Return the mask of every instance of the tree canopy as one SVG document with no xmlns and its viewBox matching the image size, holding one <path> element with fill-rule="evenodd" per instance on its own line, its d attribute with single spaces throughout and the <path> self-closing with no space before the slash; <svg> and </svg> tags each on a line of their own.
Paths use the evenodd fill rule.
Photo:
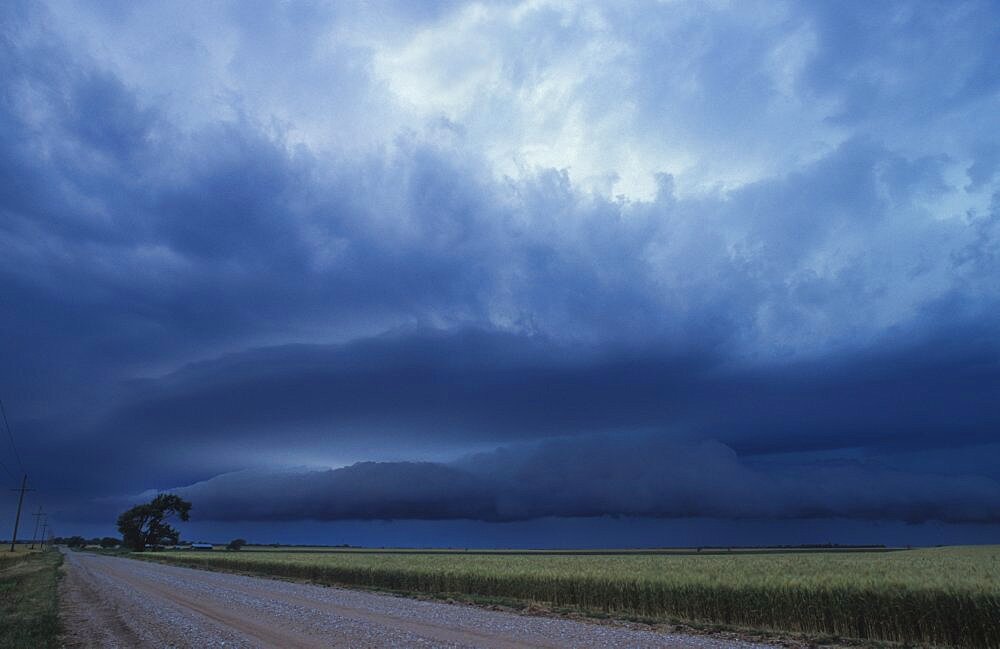
<svg viewBox="0 0 1000 649">
<path fill-rule="evenodd" d="M 175 517 L 182 521 L 188 521 L 191 504 L 174 494 L 159 494 L 149 503 L 138 505 L 122 513 L 118 518 L 118 530 L 123 535 L 123 544 L 135 552 L 141 552 L 148 546 L 155 547 L 159 545 L 177 544 L 179 537 L 179 532 L 165 522 Z"/>
</svg>

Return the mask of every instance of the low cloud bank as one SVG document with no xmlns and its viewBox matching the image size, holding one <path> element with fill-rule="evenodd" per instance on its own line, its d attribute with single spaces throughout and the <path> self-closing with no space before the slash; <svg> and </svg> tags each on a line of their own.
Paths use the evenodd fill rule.
<svg viewBox="0 0 1000 649">
<path fill-rule="evenodd" d="M 201 520 L 284 520 L 469 519 L 487 521 L 512 521 L 546 517 L 628 516 L 673 518 L 786 519 L 833 518 L 918 522 L 1000 522 L 1000 483 L 982 476 L 911 473 L 855 461 L 764 467 L 743 460 L 730 448 L 715 441 L 681 442 L 652 437 L 600 437 L 553 441 L 529 447 L 512 447 L 467 457 L 453 463 L 409 462 L 364 462 L 337 469 L 317 471 L 250 470 L 226 474 L 174 490 L 195 503 L 194 516 Z"/>
</svg>

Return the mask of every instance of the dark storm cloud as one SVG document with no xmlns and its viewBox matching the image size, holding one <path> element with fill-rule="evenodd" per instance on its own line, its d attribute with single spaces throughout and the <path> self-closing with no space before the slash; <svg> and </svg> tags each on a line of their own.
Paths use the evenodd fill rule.
<svg viewBox="0 0 1000 649">
<path fill-rule="evenodd" d="M 710 352 L 672 357 L 626 350 L 561 345 L 552 341 L 473 330 L 454 332 L 404 332 L 338 346 L 299 345 L 254 350 L 195 365 L 160 379 L 139 382 L 79 440 L 65 439 L 65 448 L 96 457 L 116 470 L 87 479 L 112 494 L 139 480 L 164 487 L 258 462 L 259 455 L 296 449 L 300 460 L 329 461 L 331 447 L 347 457 L 367 459 L 405 456 L 417 444 L 442 447 L 498 445 L 506 441 L 618 431 L 655 431 L 665 445 L 679 439 L 717 439 L 745 457 L 862 451 L 867 455 L 968 448 L 981 459 L 997 451 L 980 448 L 994 440 L 1000 417 L 996 393 L 1000 369 L 990 330 L 963 329 L 938 332 L 932 339 L 906 344 L 886 342 L 862 354 L 768 367 L 734 367 Z M 59 472 L 66 478 L 92 469 L 72 461 Z M 151 442 L 158 458 L 155 464 L 132 461 L 148 452 Z M 962 471 L 946 464 L 926 468 L 939 474 Z M 996 470 L 984 475 L 1000 480 Z M 870 484 L 881 474 L 868 474 Z"/>
<path fill-rule="evenodd" d="M 767 368 L 727 366 L 717 353 L 693 350 L 684 356 L 651 355 L 649 351 L 561 344 L 543 339 L 469 329 L 452 333 L 413 331 L 333 346 L 301 345 L 253 350 L 194 365 L 160 379 L 136 382 L 132 396 L 100 423 L 103 431 L 143 430 L 181 441 L 223 430 L 246 439 L 266 439 L 277 425 L 314 431 L 315 437 L 366 435 L 373 429 L 487 441 L 612 430 L 643 430 L 683 426 L 753 452 L 903 444 L 919 447 L 936 444 L 935 431 L 949 430 L 948 443 L 987 441 L 1000 423 L 1000 406 L 993 397 L 1000 377 L 1000 356 L 992 345 L 994 330 L 969 328 L 937 332 L 928 340 L 906 343 L 886 341 L 874 349 L 832 359 L 805 361 Z"/>
<path fill-rule="evenodd" d="M 622 433 L 582 444 L 590 460 L 559 446 L 496 453 L 463 463 L 369 463 L 293 479 L 305 503 L 294 516 L 526 518 L 549 515 L 687 515 L 699 508 L 721 515 L 995 519 L 995 485 L 925 461 L 925 473 L 854 465 L 767 469 L 750 465 L 752 456 L 799 453 L 947 449 L 972 454 L 998 431 L 1000 218 L 997 178 L 995 26 L 988 3 L 941 11 L 955 32 L 945 40 L 929 8 L 891 9 L 795 10 L 743 21 L 703 9 L 650 8 L 650 19 L 608 10 L 605 36 L 628 34 L 626 49 L 599 41 L 610 65 L 558 91 L 538 90 L 537 80 L 573 78 L 576 49 L 591 51 L 584 19 L 553 32 L 554 9 L 519 24 L 545 35 L 551 56 L 526 61 L 503 7 L 472 16 L 446 7 L 416 16 L 389 9 L 394 39 L 365 41 L 367 15 L 353 24 L 348 12 L 274 9 L 273 15 L 232 6 L 189 29 L 150 8 L 111 17 L 81 8 L 6 3 L 0 43 L 0 300 L 0 388 L 31 463 L 47 465 L 51 481 L 90 497 L 188 483 L 245 467 L 348 460 L 441 456 L 546 437 Z M 640 199 L 586 190 L 575 170 L 624 148 L 658 184 L 656 196 Z M 461 35 L 511 64 L 491 73 L 514 76 L 470 96 L 486 76 L 458 65 L 436 93 L 434 30 Z M 593 141 L 578 152 L 572 132 L 552 147 L 559 164 L 528 162 L 511 177 L 490 156 L 531 149 L 534 138 L 560 132 L 578 106 Z M 604 500 L 596 493 L 560 501 L 613 460 L 615 444 L 624 445 Z M 732 486 L 678 475 L 673 455 L 732 479 Z M 413 56 L 420 73 L 398 88 L 395 65 Z M 632 461 L 644 477 L 627 498 L 622 468 Z M 339 21 L 357 28 L 356 41 L 336 44 Z M 318 502 L 324 489 L 345 495 L 340 505 Z M 498 140 L 495 123 L 527 139 Z M 548 493 L 545 484 L 554 472 L 567 477 Z M 868 502 L 856 484 L 883 495 Z M 758 488 L 751 503 L 733 496 Z M 620 124 L 609 139 L 601 124 Z M 279 516 L 275 502 L 260 516 Z"/>
<path fill-rule="evenodd" d="M 834 518 L 920 522 L 1000 522 L 1000 483 L 990 478 L 909 473 L 853 462 L 818 464 L 763 470 L 741 459 L 729 447 L 713 441 L 678 443 L 653 436 L 608 438 L 592 437 L 545 442 L 530 448 L 508 448 L 469 457 L 450 465 L 430 463 L 361 463 L 335 470 L 308 472 L 249 471 L 227 474 L 175 491 L 196 504 L 194 517 L 204 520 L 278 520 L 463 519 L 507 521 L 549 517 L 643 516 L 673 518 L 702 516 L 739 519 Z"/>
</svg>

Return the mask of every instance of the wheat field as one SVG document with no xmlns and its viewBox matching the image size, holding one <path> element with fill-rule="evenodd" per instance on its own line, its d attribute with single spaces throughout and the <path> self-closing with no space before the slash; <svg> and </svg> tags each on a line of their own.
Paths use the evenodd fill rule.
<svg viewBox="0 0 1000 649">
<path fill-rule="evenodd" d="M 890 552 L 780 552 L 761 554 L 609 554 L 587 555 L 535 554 L 348 551 L 316 551 L 164 552 L 147 557 L 187 565 L 307 580 L 318 583 L 367 587 L 409 592 L 501 598 L 603 614 L 864 639 L 985 648 L 1000 646 L 1000 545 L 924 549 Z"/>
</svg>

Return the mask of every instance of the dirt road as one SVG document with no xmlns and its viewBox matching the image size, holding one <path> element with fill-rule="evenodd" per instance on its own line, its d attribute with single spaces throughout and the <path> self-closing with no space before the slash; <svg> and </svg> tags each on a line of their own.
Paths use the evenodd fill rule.
<svg viewBox="0 0 1000 649">
<path fill-rule="evenodd" d="M 360 591 L 300 584 L 191 569 L 85 553 L 67 552 L 61 590 L 66 647 L 132 648 L 195 647 L 310 649 L 321 647 L 482 647 L 499 649 L 529 647 L 563 648 L 666 647 L 687 649 L 760 648 L 767 646 L 698 636 L 663 634 L 640 628 L 625 628 L 553 618 L 520 615 L 449 603 L 424 601 Z"/>
</svg>

